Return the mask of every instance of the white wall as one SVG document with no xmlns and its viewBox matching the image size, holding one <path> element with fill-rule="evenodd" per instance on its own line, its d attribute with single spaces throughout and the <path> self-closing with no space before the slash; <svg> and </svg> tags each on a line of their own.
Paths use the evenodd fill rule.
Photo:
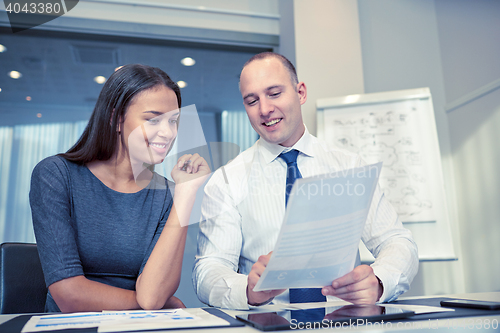
<svg viewBox="0 0 500 333">
<path fill-rule="evenodd" d="M 500 236 L 500 146 L 500 64 L 500 2 L 484 0 L 435 0 L 447 110 L 452 106 L 457 106 L 457 101 L 470 102 L 448 111 L 447 117 L 449 122 L 451 151 L 455 173 L 456 194 L 464 270 L 466 292 L 500 291 L 500 244 L 498 240 Z"/>
<path fill-rule="evenodd" d="M 455 172 L 456 194 L 458 210 L 458 220 L 461 231 L 460 235 L 462 246 L 462 259 L 465 267 L 464 271 L 466 292 L 500 291 L 500 239 L 500 146 L 500 88 L 456 110 L 449 114 L 450 134 L 452 145 Z"/>
<path fill-rule="evenodd" d="M 456 211 L 452 158 L 450 151 L 449 132 L 445 109 L 444 85 L 434 0 L 404 0 L 400 1 L 380 0 L 375 2 L 367 0 L 359 0 L 360 25 L 366 92 L 372 92 L 429 87 L 433 98 L 435 118 L 442 160 L 445 191 L 456 253 L 459 258 L 459 262 L 426 262 L 420 264 L 419 272 L 412 286 L 411 294 L 444 294 L 464 291 L 463 271 Z"/>
<path fill-rule="evenodd" d="M 363 93 L 364 89 L 362 59 L 359 26 L 357 1 L 333 0 L 324 0 L 304 1 L 294 0 L 295 46 L 296 64 L 299 80 L 305 82 L 308 89 L 308 99 L 302 108 L 304 121 L 310 132 L 316 134 L 316 99 Z"/>
</svg>

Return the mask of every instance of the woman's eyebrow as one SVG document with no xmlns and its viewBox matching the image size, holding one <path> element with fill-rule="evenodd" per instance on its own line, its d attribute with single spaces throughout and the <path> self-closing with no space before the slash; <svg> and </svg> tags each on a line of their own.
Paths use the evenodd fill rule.
<svg viewBox="0 0 500 333">
<path fill-rule="evenodd" d="M 150 113 L 155 115 L 158 116 L 169 114 L 169 113 L 173 111 L 163 112 L 151 110 L 146 110 L 148 111 L 143 111 L 143 113 Z M 170 115 L 172 116 L 176 116 L 180 114 L 181 113 L 177 111 L 174 115 Z"/>
<path fill-rule="evenodd" d="M 161 115 L 165 113 L 157 111 L 151 110 L 146 110 L 148 111 L 143 111 L 143 113 L 151 113 L 155 115 Z"/>
</svg>

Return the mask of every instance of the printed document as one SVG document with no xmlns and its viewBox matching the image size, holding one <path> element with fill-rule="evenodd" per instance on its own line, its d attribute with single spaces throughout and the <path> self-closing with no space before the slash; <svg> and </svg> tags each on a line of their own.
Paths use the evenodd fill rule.
<svg viewBox="0 0 500 333">
<path fill-rule="evenodd" d="M 138 331 L 143 330 L 201 327 L 214 326 L 228 326 L 228 322 L 201 309 L 172 309 L 169 310 L 143 311 L 145 310 L 122 311 L 84 312 L 80 313 L 34 316 L 26 323 L 21 332 L 35 332 L 97 327 L 99 332 L 121 332 L 134 330 Z"/>
<path fill-rule="evenodd" d="M 350 272 L 354 267 L 361 237 L 381 169 L 382 162 L 346 170 L 330 174 L 308 178 L 297 179 L 291 191 L 283 224 L 270 260 L 263 274 L 254 288 L 255 291 L 295 288 L 306 288 L 323 287 L 331 284 L 333 280 Z"/>
</svg>

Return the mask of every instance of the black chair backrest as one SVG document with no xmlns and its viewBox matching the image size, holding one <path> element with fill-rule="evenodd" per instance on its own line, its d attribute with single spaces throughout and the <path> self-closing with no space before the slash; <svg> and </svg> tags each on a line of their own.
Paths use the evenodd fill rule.
<svg viewBox="0 0 500 333">
<path fill-rule="evenodd" d="M 0 314 L 27 313 L 40 313 L 44 311 L 47 290 L 39 257 L 36 244 L 20 243 L 4 243 L 0 245 Z"/>
</svg>

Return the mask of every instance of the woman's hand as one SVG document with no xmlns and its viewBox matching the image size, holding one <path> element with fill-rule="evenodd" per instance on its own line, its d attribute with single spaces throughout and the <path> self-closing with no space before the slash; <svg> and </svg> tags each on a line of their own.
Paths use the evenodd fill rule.
<svg viewBox="0 0 500 333">
<path fill-rule="evenodd" d="M 180 157 L 176 165 L 173 169 L 171 173 L 172 178 L 177 185 L 183 184 L 191 187 L 196 190 L 205 182 L 209 175 L 211 171 L 205 159 L 196 153 L 195 155 L 186 154 Z"/>
<path fill-rule="evenodd" d="M 182 156 L 174 167 L 171 173 L 173 179 L 175 183 L 174 206 L 170 214 L 171 216 L 176 215 L 177 219 L 168 219 L 166 226 L 175 225 L 179 225 L 183 227 L 188 225 L 190 216 L 196 197 L 196 193 L 201 185 L 206 181 L 210 173 L 210 169 L 206 161 L 198 154 L 187 154 Z"/>
</svg>

